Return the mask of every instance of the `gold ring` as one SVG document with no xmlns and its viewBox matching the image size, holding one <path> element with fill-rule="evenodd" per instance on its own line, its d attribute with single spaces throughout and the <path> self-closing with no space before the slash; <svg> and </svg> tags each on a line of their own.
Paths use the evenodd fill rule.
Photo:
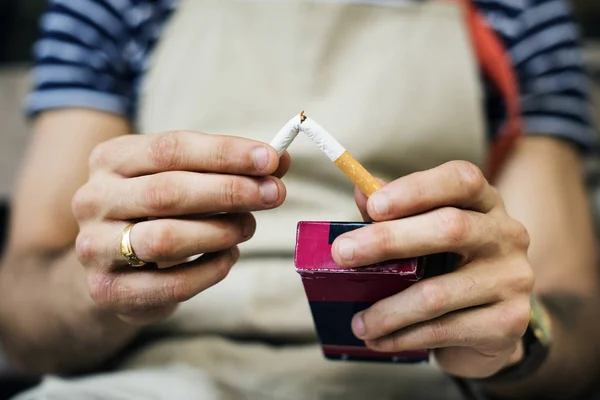
<svg viewBox="0 0 600 400">
<path fill-rule="evenodd" d="M 135 253 L 131 245 L 130 239 L 130 235 L 132 228 L 136 225 L 133 223 L 124 228 L 121 238 L 120 251 L 122 256 L 126 259 L 130 266 L 135 267 L 140 267 L 145 265 L 146 263 L 138 258 Z"/>
</svg>

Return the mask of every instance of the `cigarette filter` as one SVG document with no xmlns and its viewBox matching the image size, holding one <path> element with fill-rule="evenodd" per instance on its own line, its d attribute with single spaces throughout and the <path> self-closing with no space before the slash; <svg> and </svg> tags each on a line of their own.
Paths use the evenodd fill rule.
<svg viewBox="0 0 600 400">
<path fill-rule="evenodd" d="M 365 223 L 321 222 L 299 222 L 297 229 L 297 236 L 295 256 L 295 267 L 302 280 L 324 356 L 329 359 L 346 361 L 373 361 L 391 363 L 420 363 L 429 361 L 429 353 L 427 349 L 413 351 L 390 353 L 377 352 L 367 348 L 363 341 L 354 336 L 351 327 L 352 317 L 358 312 L 385 298 L 393 295 L 430 276 L 441 274 L 448 270 L 451 264 L 448 256 L 442 255 L 390 261 L 357 269 L 345 269 L 337 265 L 331 256 L 331 247 L 335 239 L 343 233 L 365 226 Z"/>
</svg>

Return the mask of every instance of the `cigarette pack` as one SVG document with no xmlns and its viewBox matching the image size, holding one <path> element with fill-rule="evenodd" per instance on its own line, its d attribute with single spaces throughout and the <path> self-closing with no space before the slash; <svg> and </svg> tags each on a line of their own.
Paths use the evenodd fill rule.
<svg viewBox="0 0 600 400">
<path fill-rule="evenodd" d="M 295 267 L 302 280 L 324 356 L 331 360 L 354 361 L 370 361 L 394 363 L 416 363 L 429 362 L 429 353 L 428 349 L 396 353 L 384 353 L 372 351 L 366 347 L 363 341 L 354 336 L 351 327 L 352 317 L 358 312 L 385 298 L 389 297 L 424 279 L 447 272 L 452 268 L 454 257 L 448 253 L 410 259 L 388 261 L 384 263 L 353 269 L 345 269 L 336 264 L 331 255 L 331 248 L 335 239 L 344 233 L 363 227 L 367 223 L 341 222 L 307 222 L 298 223 L 295 256 Z"/>
</svg>

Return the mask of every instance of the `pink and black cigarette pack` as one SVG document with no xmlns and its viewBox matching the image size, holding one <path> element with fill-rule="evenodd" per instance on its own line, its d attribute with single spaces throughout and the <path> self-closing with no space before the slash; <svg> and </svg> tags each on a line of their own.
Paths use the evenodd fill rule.
<svg viewBox="0 0 600 400">
<path fill-rule="evenodd" d="M 331 255 L 332 245 L 337 237 L 347 232 L 363 227 L 367 223 L 331 222 L 299 222 L 297 229 L 297 236 L 294 266 L 301 277 L 310 306 L 314 322 L 324 355 L 327 359 L 349 361 L 371 361 L 395 363 L 420 363 L 429 361 L 429 353 L 428 349 L 395 353 L 384 353 L 372 351 L 366 347 L 363 341 L 355 337 L 350 326 L 353 315 L 379 301 L 402 291 L 419 281 L 449 271 L 452 263 L 452 256 L 444 254 L 401 260 L 395 260 L 354 269 L 345 269 L 336 264 Z"/>
</svg>

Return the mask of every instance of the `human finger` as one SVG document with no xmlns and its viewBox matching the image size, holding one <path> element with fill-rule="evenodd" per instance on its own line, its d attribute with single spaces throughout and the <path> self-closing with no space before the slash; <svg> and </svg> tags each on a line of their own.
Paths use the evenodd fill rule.
<svg viewBox="0 0 600 400">
<path fill-rule="evenodd" d="M 497 241 L 500 227 L 496 220 L 483 214 L 451 208 L 443 208 L 414 216 L 391 221 L 380 222 L 343 234 L 333 242 L 332 255 L 337 264 L 343 267 L 352 268 L 359 267 L 393 259 L 401 259 L 448 252 L 461 254 L 466 257 L 472 254 L 481 253 L 495 249 L 502 244 Z"/>
<path fill-rule="evenodd" d="M 249 239 L 255 233 L 256 223 L 254 217 L 249 213 L 241 214 L 223 214 L 197 219 L 175 219 L 171 218 L 147 220 L 136 223 L 131 229 L 129 238 L 131 246 L 137 257 L 147 263 L 160 263 L 171 266 L 180 264 L 199 254 L 210 253 L 228 249 Z M 128 222 L 123 222 L 84 224 L 76 241 L 76 250 L 83 265 L 93 265 L 102 266 L 106 269 L 114 269 L 127 264 L 127 260 L 122 256 L 120 250 L 121 235 Z"/>
<path fill-rule="evenodd" d="M 352 321 L 353 332 L 359 338 L 365 340 L 371 340 L 383 337 L 412 325 L 432 320 L 444 315 L 458 310 L 490 304 L 501 301 L 505 294 L 503 284 L 503 272 L 492 268 L 482 260 L 478 265 L 474 265 L 440 276 L 427 279 L 413 285 L 401 292 L 380 301 L 363 311 L 355 315 Z"/>
<path fill-rule="evenodd" d="M 445 207 L 454 207 L 484 213 L 488 212 L 501 203 L 501 199 L 494 188 L 490 186 L 481 170 L 471 163 L 460 161 L 453 161 L 432 169 L 411 174 L 393 181 L 379 190 L 370 197 L 367 204 L 367 210 L 370 217 L 375 221 L 381 221 L 400 218 L 426 212 L 433 209 Z"/>
<path fill-rule="evenodd" d="M 125 177 L 133 177 L 167 171 L 181 170 L 199 172 L 210 172 L 257 176 L 266 176 L 275 172 L 279 166 L 279 158 L 276 151 L 268 144 L 244 138 L 225 135 L 215 135 L 189 131 L 173 131 L 163 133 L 135 135 L 125 135 L 102 143 L 94 149 L 90 157 L 90 168 L 92 172 L 99 170 L 110 171 Z"/>
<path fill-rule="evenodd" d="M 256 224 L 254 217 L 248 213 L 242 214 L 222 214 L 203 219 L 194 220 L 178 219 L 158 219 L 140 222 L 133 227 L 130 234 L 131 245 L 138 258 L 146 262 L 171 262 L 183 260 L 199 254 L 210 253 L 225 250 L 250 239 L 255 232 Z"/>
<path fill-rule="evenodd" d="M 164 307 L 172 306 L 188 300 L 203 291 L 224 279 L 239 256 L 238 248 L 233 248 L 221 252 L 208 254 L 191 263 L 167 269 L 135 269 L 116 271 L 91 270 L 88 276 L 88 282 L 91 298 L 100 309 L 133 318 L 137 315 L 144 315 L 144 320 L 150 318 L 147 314 L 153 311 L 164 312 Z"/>
<path fill-rule="evenodd" d="M 97 217 L 114 220 L 127 220 L 151 217 L 168 217 L 195 214 L 208 214 L 224 212 L 244 212 L 271 209 L 282 204 L 286 193 L 284 184 L 276 177 L 258 178 L 220 174 L 196 173 L 184 171 L 172 171 L 128 179 L 112 178 L 90 182 L 78 190 L 73 200 L 73 210 L 79 221 Z"/>
<path fill-rule="evenodd" d="M 524 296 L 518 301 L 512 302 L 510 306 L 502 305 L 473 308 L 445 315 L 436 319 L 408 327 L 381 338 L 364 342 L 368 347 L 377 351 L 386 352 L 394 352 L 423 349 L 431 349 L 449 347 L 478 347 L 497 348 L 512 347 L 525 332 L 530 318 L 530 311 L 528 297 Z"/>
</svg>

